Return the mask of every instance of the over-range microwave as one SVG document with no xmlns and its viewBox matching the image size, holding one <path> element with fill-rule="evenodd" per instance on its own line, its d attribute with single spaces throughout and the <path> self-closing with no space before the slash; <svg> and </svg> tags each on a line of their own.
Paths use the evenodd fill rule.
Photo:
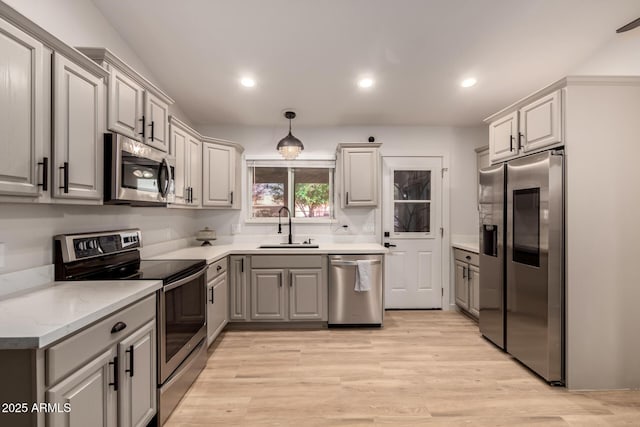
<svg viewBox="0 0 640 427">
<path fill-rule="evenodd" d="M 169 202 L 173 202 L 175 193 L 173 177 L 174 176 L 175 160 L 167 154 L 143 143 L 115 133 L 106 133 L 104 137 L 104 204 L 126 204 L 138 206 L 165 206 Z"/>
</svg>

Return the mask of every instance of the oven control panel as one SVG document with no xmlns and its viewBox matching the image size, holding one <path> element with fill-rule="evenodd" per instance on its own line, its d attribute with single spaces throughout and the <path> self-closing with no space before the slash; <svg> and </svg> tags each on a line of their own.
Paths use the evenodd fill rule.
<svg viewBox="0 0 640 427">
<path fill-rule="evenodd" d="M 56 236 L 56 240 L 60 240 L 62 245 L 63 259 L 67 262 L 103 255 L 112 254 L 142 247 L 141 234 L 139 230 L 125 230 L 114 232 L 81 234 L 61 236 Z"/>
</svg>

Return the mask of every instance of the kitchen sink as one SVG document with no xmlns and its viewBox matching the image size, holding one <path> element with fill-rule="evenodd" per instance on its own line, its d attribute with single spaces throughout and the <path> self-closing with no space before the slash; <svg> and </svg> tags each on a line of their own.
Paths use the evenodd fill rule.
<svg viewBox="0 0 640 427">
<path fill-rule="evenodd" d="M 260 249 L 280 249 L 287 248 L 285 249 L 295 248 L 304 249 L 315 248 L 319 248 L 319 245 L 315 244 L 301 243 L 282 243 L 278 244 L 264 244 L 259 246 Z"/>
</svg>

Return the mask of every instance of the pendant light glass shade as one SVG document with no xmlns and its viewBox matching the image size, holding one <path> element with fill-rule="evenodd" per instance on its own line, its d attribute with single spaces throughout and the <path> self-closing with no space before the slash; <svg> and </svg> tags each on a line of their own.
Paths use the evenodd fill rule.
<svg viewBox="0 0 640 427">
<path fill-rule="evenodd" d="M 304 148 L 303 144 L 299 139 L 292 135 L 291 130 L 291 120 L 296 117 L 295 113 L 291 111 L 287 111 L 284 115 L 289 121 L 289 131 L 288 135 L 281 139 L 277 145 L 277 148 L 280 153 L 285 159 L 290 160 L 295 159 L 300 153 Z"/>
</svg>

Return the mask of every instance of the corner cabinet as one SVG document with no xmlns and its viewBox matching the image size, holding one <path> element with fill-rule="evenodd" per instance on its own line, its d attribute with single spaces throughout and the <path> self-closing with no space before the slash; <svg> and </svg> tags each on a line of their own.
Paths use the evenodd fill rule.
<svg viewBox="0 0 640 427">
<path fill-rule="evenodd" d="M 337 149 L 339 185 L 338 194 L 342 208 L 355 207 L 378 207 L 379 181 L 379 148 L 381 144 L 377 143 L 340 143 Z"/>
<path fill-rule="evenodd" d="M 202 152 L 202 206 L 206 208 L 217 208 L 240 209 L 241 157 L 242 147 L 232 142 L 203 137 Z"/>
<path fill-rule="evenodd" d="M 489 125 L 490 139 L 489 143 L 491 164 L 507 160 L 526 154 L 562 145 L 563 141 L 563 90 L 556 89 L 541 96 L 532 96 L 523 101 L 522 105 L 517 104 L 485 120 Z"/>
<path fill-rule="evenodd" d="M 106 48 L 88 48 L 80 47 L 79 50 L 109 71 L 108 92 L 107 126 L 110 131 L 116 132 L 165 152 L 169 151 L 169 107 L 175 101 Z"/>
<path fill-rule="evenodd" d="M 454 248 L 455 282 L 455 301 L 457 306 L 475 318 L 479 318 L 479 258 L 478 254 L 463 250 Z"/>
<path fill-rule="evenodd" d="M 188 207 L 197 208 L 201 206 L 202 147 L 199 134 L 184 123 L 175 117 L 170 117 L 170 154 L 174 156 L 175 160 L 175 164 L 173 175 L 175 194 L 175 199 L 172 204 Z"/>
</svg>

